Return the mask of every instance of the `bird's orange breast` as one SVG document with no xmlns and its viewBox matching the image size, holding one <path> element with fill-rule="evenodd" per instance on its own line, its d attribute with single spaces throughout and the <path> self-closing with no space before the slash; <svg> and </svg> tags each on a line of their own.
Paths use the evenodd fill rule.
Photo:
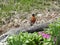
<svg viewBox="0 0 60 45">
<path fill-rule="evenodd" d="M 36 19 L 37 18 L 33 17 L 31 19 L 31 23 L 35 23 Z"/>
</svg>

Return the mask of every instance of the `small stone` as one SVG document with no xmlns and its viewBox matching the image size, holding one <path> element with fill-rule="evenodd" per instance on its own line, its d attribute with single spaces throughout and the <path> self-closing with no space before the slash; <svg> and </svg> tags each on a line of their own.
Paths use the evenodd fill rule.
<svg viewBox="0 0 60 45">
<path fill-rule="evenodd" d="M 23 23 L 27 23 L 29 21 L 26 19 L 21 22 Z"/>
<path fill-rule="evenodd" d="M 40 24 L 40 21 L 37 21 L 36 24 Z"/>
<path fill-rule="evenodd" d="M 40 23 L 41 23 L 41 24 L 46 22 L 43 20 L 42 19 Z"/>
<path fill-rule="evenodd" d="M 13 26 L 13 22 L 10 22 L 8 25 L 9 28 Z"/>
<path fill-rule="evenodd" d="M 18 23 L 14 23 L 14 27 L 19 27 L 20 25 Z"/>
<path fill-rule="evenodd" d="M 38 17 L 42 17 L 42 14 L 37 14 Z"/>
<path fill-rule="evenodd" d="M 20 20 L 17 22 L 21 23 L 22 19 L 18 19 Z"/>
<path fill-rule="evenodd" d="M 14 22 L 17 23 L 18 21 L 18 19 L 14 19 Z"/>
</svg>

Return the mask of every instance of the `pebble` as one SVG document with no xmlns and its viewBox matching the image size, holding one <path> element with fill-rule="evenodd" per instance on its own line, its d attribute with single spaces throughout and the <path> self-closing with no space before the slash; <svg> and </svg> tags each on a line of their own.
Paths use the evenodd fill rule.
<svg viewBox="0 0 60 45">
<path fill-rule="evenodd" d="M 37 14 L 38 17 L 42 17 L 42 14 Z"/>
<path fill-rule="evenodd" d="M 2 43 L 1 41 L 0 44 L 1 45 L 7 45 L 7 42 Z"/>
</svg>

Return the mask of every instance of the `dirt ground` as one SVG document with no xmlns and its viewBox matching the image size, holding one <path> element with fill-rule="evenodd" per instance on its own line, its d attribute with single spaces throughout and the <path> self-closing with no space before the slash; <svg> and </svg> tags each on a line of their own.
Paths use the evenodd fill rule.
<svg viewBox="0 0 60 45">
<path fill-rule="evenodd" d="M 30 26 L 30 19 L 32 14 L 34 13 L 36 15 L 35 18 L 36 16 L 36 21 L 34 25 L 41 24 L 49 21 L 53 19 L 54 20 L 56 20 L 59 16 L 60 18 L 60 13 L 56 11 L 43 11 L 43 12 L 36 10 L 33 11 L 29 13 L 25 12 L 26 13 L 18 14 L 18 13 L 10 18 L 10 20 L 5 21 L 10 23 L 7 23 L 1 26 L 0 29 L 0 35 L 8 31 L 10 30 L 8 29 L 16 28 L 20 27 L 27 28 Z"/>
</svg>

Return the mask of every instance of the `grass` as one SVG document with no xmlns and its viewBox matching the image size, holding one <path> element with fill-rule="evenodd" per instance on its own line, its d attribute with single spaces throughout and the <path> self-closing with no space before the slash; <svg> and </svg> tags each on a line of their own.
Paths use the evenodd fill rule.
<svg viewBox="0 0 60 45">
<path fill-rule="evenodd" d="M 35 9 L 42 10 L 46 10 L 44 9 L 52 7 L 50 3 L 53 1 L 49 0 L 0 0 L 0 19 L 2 17 L 3 18 L 9 16 L 11 16 L 11 14 L 14 15 L 11 13 L 9 12 L 12 11 L 19 11 L 23 10 L 23 12 L 28 12 Z M 4 12 L 5 12 L 5 13 L 4 14 Z"/>
<path fill-rule="evenodd" d="M 0 6 L 1 10 L 6 11 L 12 11 L 10 10 L 15 11 L 13 10 L 20 11 L 18 10 L 28 11 L 32 9 L 33 7 L 34 9 L 37 8 L 39 9 L 40 7 L 40 9 L 44 7 L 45 9 L 45 6 L 50 6 L 50 5 L 49 1 L 39 0 L 14 0 L 16 1 L 12 0 L 7 0 L 10 1 L 6 3 L 8 4 L 2 4 L 4 3 L 0 4 Z"/>
</svg>

